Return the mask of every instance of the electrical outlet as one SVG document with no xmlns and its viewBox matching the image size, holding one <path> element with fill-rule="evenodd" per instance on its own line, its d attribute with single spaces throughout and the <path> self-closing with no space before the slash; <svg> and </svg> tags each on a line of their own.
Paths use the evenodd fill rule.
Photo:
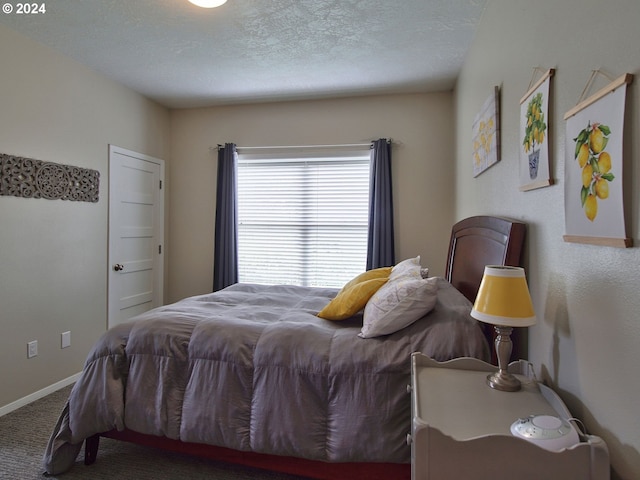
<svg viewBox="0 0 640 480">
<path fill-rule="evenodd" d="M 68 331 L 67 332 L 63 332 L 61 335 L 61 348 L 66 348 L 71 346 L 71 333 L 72 332 Z"/>
<path fill-rule="evenodd" d="M 32 358 L 38 355 L 38 344 L 37 340 L 32 341 L 28 342 L 28 358 Z"/>
</svg>

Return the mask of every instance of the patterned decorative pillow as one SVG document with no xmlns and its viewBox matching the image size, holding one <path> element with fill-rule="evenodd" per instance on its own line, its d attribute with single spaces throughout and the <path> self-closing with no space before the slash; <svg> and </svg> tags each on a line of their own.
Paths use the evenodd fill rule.
<svg viewBox="0 0 640 480">
<path fill-rule="evenodd" d="M 420 256 L 404 260 L 397 264 L 393 267 L 389 276 L 389 280 L 392 281 L 404 276 L 408 276 L 416 278 L 421 278 L 421 271 Z"/>
<path fill-rule="evenodd" d="M 431 311 L 436 304 L 438 287 L 436 277 L 426 279 L 403 276 L 394 281 L 390 280 L 371 297 L 364 309 L 363 326 L 358 336 L 362 338 L 369 338 L 391 334 L 410 325 Z"/>
</svg>

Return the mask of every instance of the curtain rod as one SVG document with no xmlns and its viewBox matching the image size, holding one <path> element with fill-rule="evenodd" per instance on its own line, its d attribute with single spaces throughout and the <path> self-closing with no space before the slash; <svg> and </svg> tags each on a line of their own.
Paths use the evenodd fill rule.
<svg viewBox="0 0 640 480">
<path fill-rule="evenodd" d="M 310 145 L 288 146 L 262 146 L 246 147 L 236 146 L 236 150 L 252 150 L 277 149 L 294 149 L 317 148 L 338 148 L 345 147 L 343 148 L 358 147 L 371 147 L 373 141 L 368 143 L 341 144 L 329 145 Z M 223 144 L 217 144 L 217 147 L 209 147 L 210 150 L 217 150 L 224 146 Z M 387 139 L 387 143 L 392 143 L 392 139 Z"/>
</svg>

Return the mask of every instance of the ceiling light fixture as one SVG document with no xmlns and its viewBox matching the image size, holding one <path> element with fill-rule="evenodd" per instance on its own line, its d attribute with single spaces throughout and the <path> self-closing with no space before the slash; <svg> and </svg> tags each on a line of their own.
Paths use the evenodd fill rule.
<svg viewBox="0 0 640 480">
<path fill-rule="evenodd" d="M 197 6 L 204 8 L 214 8 L 223 5 L 228 0 L 187 0 L 191 3 Z"/>
</svg>

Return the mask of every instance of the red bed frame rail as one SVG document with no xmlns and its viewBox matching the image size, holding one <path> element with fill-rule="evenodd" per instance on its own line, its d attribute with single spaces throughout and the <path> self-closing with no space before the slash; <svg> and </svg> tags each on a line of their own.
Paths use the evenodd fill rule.
<svg viewBox="0 0 640 480">
<path fill-rule="evenodd" d="M 273 471 L 306 477 L 321 480 L 411 480 L 411 464 L 377 463 L 331 463 L 298 458 L 239 451 L 226 448 L 194 443 L 188 443 L 157 436 L 147 435 L 128 430 L 120 431 L 113 430 L 87 438 L 85 444 L 85 464 L 89 465 L 96 462 L 100 437 L 104 437 L 184 454 Z"/>
</svg>

